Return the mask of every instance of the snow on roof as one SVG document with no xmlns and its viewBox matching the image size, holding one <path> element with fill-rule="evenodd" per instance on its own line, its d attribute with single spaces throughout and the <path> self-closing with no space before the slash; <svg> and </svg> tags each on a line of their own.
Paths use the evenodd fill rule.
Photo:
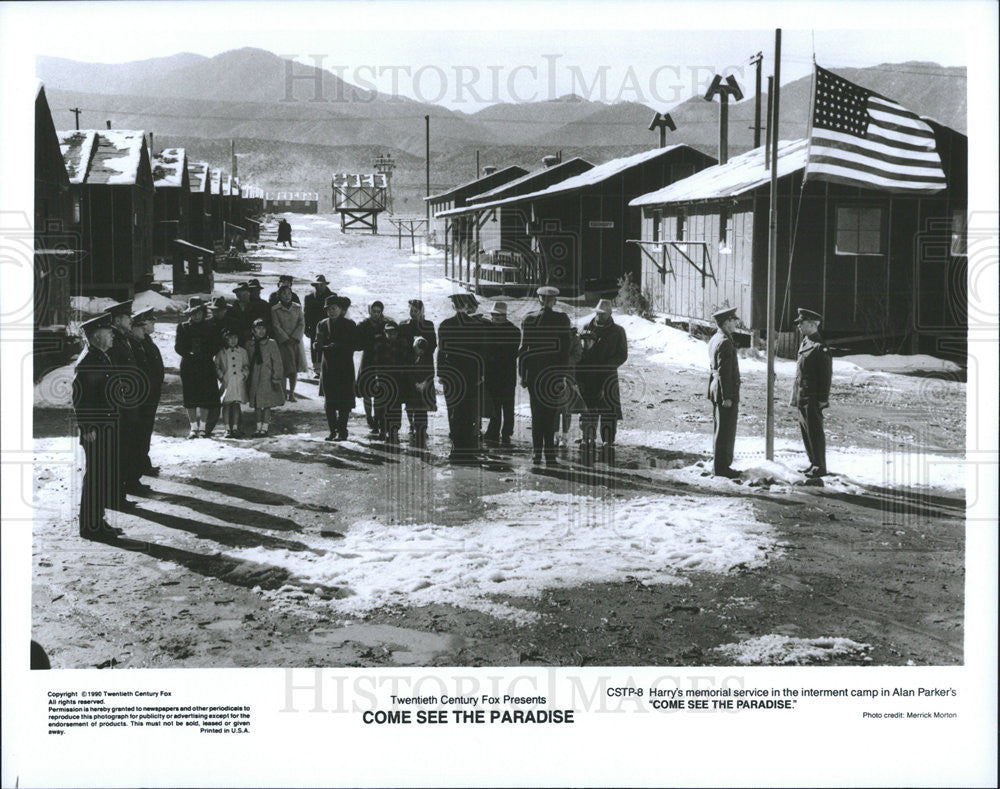
<svg viewBox="0 0 1000 789">
<path fill-rule="evenodd" d="M 586 165 L 588 170 L 594 167 L 592 163 L 579 157 L 574 157 L 561 163 L 548 167 L 544 167 L 512 180 L 492 189 L 474 196 L 471 200 L 484 202 L 489 199 L 496 199 L 513 189 L 530 183 L 535 180 L 543 180 L 545 176 L 561 170 L 569 169 L 570 165 L 576 166 L 580 164 Z"/>
<path fill-rule="evenodd" d="M 141 160 L 141 152 L 145 143 L 145 132 L 136 130 L 102 130 L 97 133 L 96 147 L 86 181 L 92 184 L 135 184 L 138 177 Z"/>
<path fill-rule="evenodd" d="M 93 152 L 97 132 L 92 130 L 66 130 L 56 131 L 70 183 L 75 184 L 80 184 L 84 182 Z"/>
<path fill-rule="evenodd" d="M 383 188 L 387 188 L 387 179 L 385 173 L 369 173 L 365 174 L 351 173 L 334 173 L 332 179 L 334 188 L 359 188 L 363 186 L 372 188 L 376 187 Z"/>
<path fill-rule="evenodd" d="M 187 160 L 184 148 L 167 148 L 152 156 L 152 171 L 154 183 L 154 187 L 160 188 L 167 187 L 182 187 L 184 171 Z"/>
<path fill-rule="evenodd" d="M 188 169 L 191 192 L 203 192 L 205 189 L 205 182 L 208 175 L 209 165 L 207 162 L 188 162 Z"/>
<path fill-rule="evenodd" d="M 510 203 L 554 195 L 572 191 L 601 183 L 628 170 L 681 148 L 694 149 L 682 144 L 677 144 L 611 160 L 582 173 L 538 191 L 513 197 L 482 203 L 477 203 L 469 206 L 436 213 L 439 217 L 468 212 Z"/>
<path fill-rule="evenodd" d="M 36 78 L 36 87 L 35 94 L 36 102 L 39 95 L 43 90 L 44 84 L 42 80 Z"/>
<path fill-rule="evenodd" d="M 512 165 L 471 180 L 454 187 L 443 193 L 426 197 L 423 199 L 429 201 L 437 201 L 447 198 L 476 184 L 487 179 L 494 180 L 499 180 L 499 175 L 510 174 L 512 170 L 518 173 L 512 177 L 519 177 L 528 173 L 524 169 L 516 165 Z"/>
<path fill-rule="evenodd" d="M 218 195 L 221 194 L 223 173 L 220 168 L 212 168 L 210 171 L 210 183 L 209 192 L 214 195 Z"/>
<path fill-rule="evenodd" d="M 629 202 L 631 207 L 734 197 L 768 183 L 770 179 L 770 172 L 764 168 L 765 148 L 760 147 L 729 160 L 726 164 L 709 167 L 659 190 L 642 195 Z M 778 178 L 783 177 L 805 167 L 808 145 L 807 138 L 790 141 L 778 141 Z"/>
</svg>

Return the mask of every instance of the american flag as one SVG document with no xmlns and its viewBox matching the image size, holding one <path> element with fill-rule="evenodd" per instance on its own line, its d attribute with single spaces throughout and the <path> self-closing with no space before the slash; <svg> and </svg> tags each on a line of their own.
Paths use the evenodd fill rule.
<svg viewBox="0 0 1000 789">
<path fill-rule="evenodd" d="M 930 193 L 942 190 L 947 185 L 932 129 L 914 113 L 894 102 L 817 66 L 810 143 L 805 173 L 806 179 L 828 181 L 886 191 L 909 193 Z"/>
</svg>

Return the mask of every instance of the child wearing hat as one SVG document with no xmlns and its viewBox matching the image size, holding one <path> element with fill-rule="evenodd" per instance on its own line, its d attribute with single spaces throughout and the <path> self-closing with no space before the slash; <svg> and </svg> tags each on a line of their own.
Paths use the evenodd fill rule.
<svg viewBox="0 0 1000 789">
<path fill-rule="evenodd" d="M 239 333 L 232 329 L 223 329 L 224 347 L 215 355 L 215 364 L 222 390 L 220 398 L 227 427 L 226 438 L 242 437 L 239 428 L 241 413 L 241 404 L 248 402 L 247 391 L 247 381 L 249 374 L 249 357 L 246 349 L 239 346 Z"/>
</svg>

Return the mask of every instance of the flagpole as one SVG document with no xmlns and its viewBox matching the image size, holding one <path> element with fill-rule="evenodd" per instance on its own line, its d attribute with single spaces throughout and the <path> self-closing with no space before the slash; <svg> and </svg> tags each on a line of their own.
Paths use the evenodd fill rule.
<svg viewBox="0 0 1000 789">
<path fill-rule="evenodd" d="M 766 392 L 766 459 L 770 461 L 774 459 L 774 391 L 776 336 L 775 308 L 776 304 L 777 216 L 778 144 L 778 129 L 780 82 L 781 40 L 781 29 L 775 29 L 774 73 L 772 113 L 768 121 L 770 129 L 771 162 L 767 293 L 767 332 L 766 337 L 767 351 Z"/>
</svg>

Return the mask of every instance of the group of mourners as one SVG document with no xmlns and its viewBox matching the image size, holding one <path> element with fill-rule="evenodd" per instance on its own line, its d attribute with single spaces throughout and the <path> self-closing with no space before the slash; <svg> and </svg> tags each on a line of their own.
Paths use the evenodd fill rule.
<svg viewBox="0 0 1000 789">
<path fill-rule="evenodd" d="M 610 300 L 599 300 L 593 317 L 578 331 L 567 314 L 554 309 L 559 291 L 550 285 L 537 288 L 539 308 L 526 316 L 519 327 L 509 320 L 507 303 L 497 300 L 483 316 L 477 297 L 463 292 L 450 296 L 455 313 L 437 327 L 425 317 L 422 300 L 409 300 L 409 318 L 398 323 L 385 315 L 383 302 L 373 301 L 360 323 L 350 318 L 351 299 L 332 292 L 321 274 L 301 305 L 290 276 L 280 276 L 277 290 L 265 301 L 256 278 L 235 286 L 233 302 L 220 296 L 209 303 L 193 296 L 175 333 L 184 405 L 190 421 L 189 439 L 209 437 L 223 417 L 228 438 L 242 438 L 242 407 L 249 404 L 255 415 L 254 438 L 268 435 L 271 409 L 294 400 L 298 376 L 312 366 L 318 373 L 331 442 L 348 439 L 348 421 L 360 397 L 371 438 L 398 444 L 406 409 L 410 445 L 423 450 L 427 443 L 428 412 L 437 411 L 436 379 L 441 384 L 447 411 L 453 464 L 479 464 L 484 449 L 512 447 L 517 383 L 527 390 L 531 415 L 532 463 L 558 466 L 557 447 L 568 442 L 572 413 L 579 413 L 581 454 L 595 458 L 597 438 L 610 455 L 622 415 L 618 369 L 628 358 L 626 332 L 614 320 Z M 77 364 L 73 400 L 86 462 L 80 513 L 80 534 L 91 539 L 113 538 L 120 532 L 105 521 L 105 509 L 131 509 L 127 494 L 142 495 L 150 489 L 141 478 L 159 473 L 149 459 L 149 446 L 164 379 L 164 361 L 151 336 L 155 326 L 152 308 L 134 314 L 129 300 L 82 324 L 89 345 Z M 829 349 L 819 338 L 820 315 L 800 308 L 797 321 L 803 336 L 792 403 L 798 407 L 803 439 L 810 461 L 806 476 L 826 475 L 823 411 L 828 405 L 832 367 Z M 738 478 L 732 467 L 741 379 L 733 335 L 739 321 L 733 308 L 715 313 L 719 329 L 708 345 L 711 373 L 708 392 L 714 414 L 714 474 Z"/>
</svg>

